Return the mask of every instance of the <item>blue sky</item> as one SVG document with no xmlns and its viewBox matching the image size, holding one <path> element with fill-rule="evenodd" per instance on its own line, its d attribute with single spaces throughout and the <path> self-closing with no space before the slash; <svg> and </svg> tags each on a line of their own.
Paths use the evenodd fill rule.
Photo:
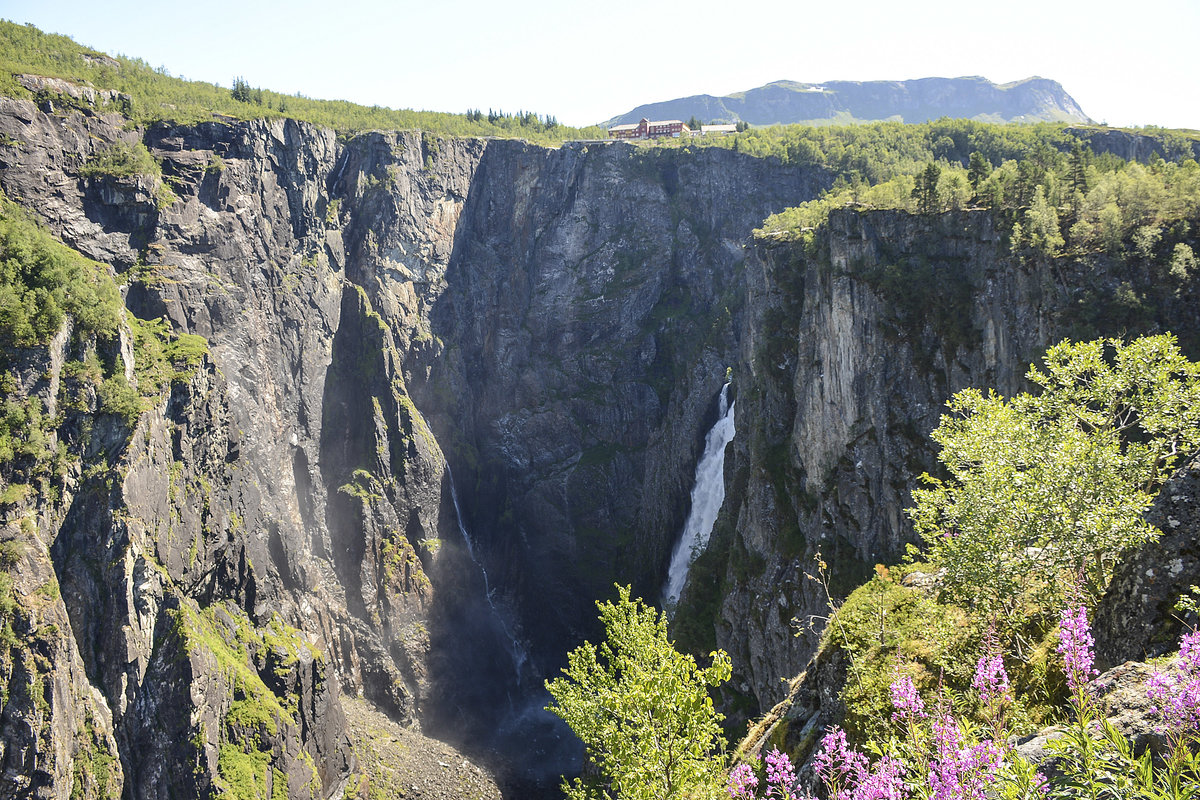
<svg viewBox="0 0 1200 800">
<path fill-rule="evenodd" d="M 1036 75 L 1059 80 L 1092 118 L 1112 124 L 1200 128 L 1200 67 L 1194 54 L 1200 27 L 1200 0 L 1143 0 L 1135 5 L 1017 0 L 1002 3 L 940 0 L 834 2 L 702 0 L 595 0 L 591 2 L 444 0 L 299 0 L 287 3 L 218 0 L 190 3 L 113 0 L 0 0 L 0 17 L 69 36 L 98 50 L 140 57 L 175 74 L 229 86 L 234 76 L 276 91 L 395 107 L 461 112 L 469 108 L 538 111 L 577 126 L 602 121 L 643 103 L 700 93 L 727 94 L 782 79 L 810 82 L 980 75 L 1001 83 Z"/>
</svg>

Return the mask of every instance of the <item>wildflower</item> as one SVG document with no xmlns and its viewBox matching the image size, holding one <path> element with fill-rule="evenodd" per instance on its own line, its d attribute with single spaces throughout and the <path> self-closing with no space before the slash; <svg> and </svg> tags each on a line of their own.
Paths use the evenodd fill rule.
<svg viewBox="0 0 1200 800">
<path fill-rule="evenodd" d="M 851 800 L 850 788 L 859 783 L 867 768 L 867 759 L 861 754 L 849 748 L 844 731 L 835 726 L 823 738 L 821 748 L 814 760 L 814 769 L 829 791 L 829 800 Z"/>
<path fill-rule="evenodd" d="M 777 748 L 773 748 L 771 752 L 765 757 L 768 792 L 767 797 L 777 797 L 781 800 L 790 800 L 794 797 L 793 790 L 796 778 L 793 766 L 788 756 L 781 752 Z"/>
<path fill-rule="evenodd" d="M 932 723 L 935 745 L 935 756 L 929 765 L 929 785 L 933 792 L 931 796 L 934 800 L 986 800 L 986 786 L 995 782 L 1001 756 L 999 748 L 990 740 L 986 740 L 972 747 L 968 747 L 962 742 L 957 722 L 948 713 Z"/>
<path fill-rule="evenodd" d="M 752 800 L 755 795 L 755 791 L 758 785 L 758 779 L 749 765 L 744 763 L 736 766 L 729 774 L 727 790 L 732 800 Z"/>
<path fill-rule="evenodd" d="M 883 756 L 870 774 L 864 776 L 855 789 L 852 800 L 903 800 L 905 795 L 904 768 L 900 761 L 890 756 Z"/>
<path fill-rule="evenodd" d="M 1147 684 L 1147 692 L 1162 722 L 1160 730 L 1174 736 L 1200 733 L 1200 631 L 1184 635 L 1180 643 L 1181 647 L 1178 659 L 1168 672 L 1154 671 Z"/>
<path fill-rule="evenodd" d="M 1094 641 L 1088 622 L 1086 609 L 1082 604 L 1074 608 L 1063 609 L 1060 616 L 1060 640 L 1057 650 L 1063 657 L 1068 684 L 1073 692 L 1085 691 L 1088 684 L 1098 673 L 1093 667 L 1093 652 Z"/>
<path fill-rule="evenodd" d="M 972 683 L 972 687 L 979 693 L 980 700 L 984 706 L 990 706 L 995 702 L 1005 699 L 1011 699 L 1009 680 L 1003 662 L 1003 658 L 998 652 L 992 651 L 981 657 L 978 661 Z"/>
<path fill-rule="evenodd" d="M 906 675 L 897 678 L 891 685 L 890 690 L 892 703 L 895 709 L 893 717 L 897 721 L 922 719 L 926 717 L 923 701 L 916 689 L 911 678 Z"/>
</svg>

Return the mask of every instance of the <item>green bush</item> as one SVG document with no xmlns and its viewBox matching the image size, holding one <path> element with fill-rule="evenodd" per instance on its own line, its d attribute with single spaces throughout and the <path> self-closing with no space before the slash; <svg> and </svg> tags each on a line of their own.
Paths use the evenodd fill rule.
<svg viewBox="0 0 1200 800">
<path fill-rule="evenodd" d="M 913 490 L 915 506 L 910 512 L 916 531 L 927 541 L 929 559 L 945 571 L 946 587 L 960 600 L 988 612 L 1008 616 L 1033 596 L 1042 608 L 1061 608 L 1068 589 L 1079 582 L 1093 600 L 1103 591 L 1121 554 L 1158 534 L 1141 516 L 1182 454 L 1200 447 L 1200 365 L 1183 358 L 1172 335 L 1143 337 L 1127 344 L 1117 340 L 1057 344 L 1046 352 L 1044 371 L 1032 366 L 1026 377 L 1043 390 L 1037 395 L 1021 394 L 1009 400 L 970 388 L 955 395 L 932 438 L 941 446 L 939 458 L 950 476 L 945 480 L 922 476 L 927 488 Z"/>
<path fill-rule="evenodd" d="M 123 375 L 118 374 L 108 378 L 98 387 L 97 393 L 99 401 L 99 412 L 116 416 L 122 419 L 128 427 L 134 427 L 142 411 L 142 405 L 140 396 L 129 384 Z"/>
<path fill-rule="evenodd" d="M 6 339 L 10 345 L 27 346 L 45 343 L 58 331 L 66 314 L 73 316 L 78 331 L 106 337 L 115 336 L 121 313 L 120 297 L 105 267 L 84 257 L 57 241 L 33 221 L 26 212 L 0 193 L 0 342 Z"/>
<path fill-rule="evenodd" d="M 607 638 L 599 647 L 586 643 L 569 654 L 564 676 L 545 684 L 554 701 L 548 709 L 562 718 L 584 742 L 589 757 L 601 773 L 601 778 L 577 779 L 563 790 L 574 799 L 610 797 L 606 784 L 623 800 L 669 800 L 673 798 L 716 798 L 723 795 L 720 788 L 724 741 L 720 727 L 721 715 L 716 712 L 707 690 L 729 679 L 730 659 L 721 651 L 711 654 L 712 665 L 701 669 L 691 656 L 678 653 L 668 639 L 665 616 L 639 599 L 631 600 L 629 587 L 618 587 L 618 601 L 598 603 Z"/>
<path fill-rule="evenodd" d="M 78 172 L 85 177 L 105 176 L 122 177 L 140 175 L 158 179 L 162 178 L 162 167 L 141 141 L 137 142 L 132 146 L 122 141 L 117 141 L 106 149 L 96 152 Z"/>
</svg>

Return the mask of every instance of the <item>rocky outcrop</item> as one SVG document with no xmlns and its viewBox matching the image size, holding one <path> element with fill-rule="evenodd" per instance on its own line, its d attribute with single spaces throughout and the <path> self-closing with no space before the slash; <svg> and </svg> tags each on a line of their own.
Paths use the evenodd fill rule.
<svg viewBox="0 0 1200 800">
<path fill-rule="evenodd" d="M 1200 141 L 1169 131 L 1150 132 L 1125 130 L 1117 128 L 1099 127 L 1072 127 L 1065 131 L 1076 137 L 1096 153 L 1110 153 L 1127 161 L 1146 163 L 1159 159 L 1174 161 L 1200 158 Z"/>
<path fill-rule="evenodd" d="M 979 209 L 923 218 L 896 211 L 832 211 L 828 225 L 808 243 L 761 243 L 747 259 L 747 313 L 741 335 L 743 371 L 737 375 L 739 419 L 755 420 L 755 426 L 734 440 L 726 470 L 729 491 L 715 537 L 722 566 L 707 589 L 717 600 L 693 596 L 690 602 L 718 617 L 716 642 L 734 655 L 735 683 L 764 709 L 782 700 L 788 689 L 779 677 L 796 674 L 813 654 L 821 627 L 805 624 L 826 614 L 829 600 L 818 583 L 808 579 L 817 553 L 830 565 L 830 589 L 836 601 L 862 582 L 875 563 L 895 563 L 914 534 L 903 510 L 911 505 L 910 489 L 922 472 L 935 470 L 935 452 L 929 437 L 950 394 L 969 386 L 991 388 L 1007 396 L 1025 389 L 1024 372 L 1048 344 L 1061 338 L 1191 329 L 1186 305 L 1166 297 L 1136 322 L 1118 313 L 1113 286 L 1147 287 L 1154 280 L 1138 266 L 1108 259 L 1014 257 L 990 213 Z"/>
<path fill-rule="evenodd" d="M 1200 583 L 1200 552 L 1197 548 L 1197 533 L 1200 529 L 1200 459 L 1194 459 L 1185 465 L 1164 485 L 1146 516 L 1147 520 L 1162 532 L 1159 538 L 1142 546 L 1121 563 L 1097 609 L 1094 630 L 1098 662 L 1112 667 L 1128 660 L 1140 661 L 1177 650 L 1180 636 L 1196 624 L 1195 613 L 1178 606 L 1180 599 L 1191 594 L 1192 587 Z"/>
</svg>

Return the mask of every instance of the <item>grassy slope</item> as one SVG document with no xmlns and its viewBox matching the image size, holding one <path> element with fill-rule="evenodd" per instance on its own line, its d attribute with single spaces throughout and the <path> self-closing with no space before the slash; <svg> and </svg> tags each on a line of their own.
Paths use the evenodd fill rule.
<svg viewBox="0 0 1200 800">
<path fill-rule="evenodd" d="M 477 120 L 460 114 L 369 107 L 339 100 L 321 100 L 257 89 L 251 91 L 252 102 L 237 101 L 230 90 L 216 85 L 172 77 L 166 69 L 156 70 L 140 59 L 111 57 L 85 47 L 64 36 L 44 33 L 32 26 L 0 21 L 0 94 L 23 97 L 33 96 L 15 77 L 20 74 L 41 75 L 120 92 L 129 97 L 129 105 L 117 107 L 141 124 L 167 119 L 185 124 L 208 120 L 218 115 L 240 119 L 288 117 L 323 125 L 345 133 L 375 129 L 420 129 L 439 134 L 458 136 L 491 136 L 521 138 L 543 143 L 559 143 L 568 139 L 604 137 L 606 132 L 598 128 L 580 129 L 554 124 L 532 114 L 501 117 L 490 123 L 486 114 Z"/>
</svg>

